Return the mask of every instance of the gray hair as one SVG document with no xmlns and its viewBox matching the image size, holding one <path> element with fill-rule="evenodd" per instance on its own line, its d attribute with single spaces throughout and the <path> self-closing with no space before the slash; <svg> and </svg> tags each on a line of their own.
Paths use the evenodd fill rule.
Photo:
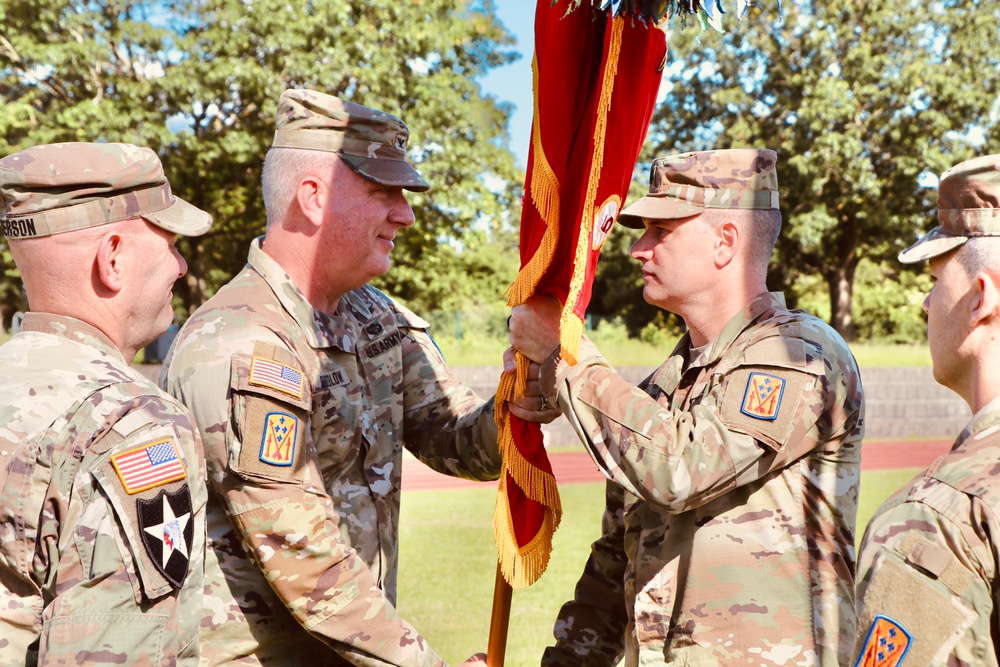
<svg viewBox="0 0 1000 667">
<path fill-rule="evenodd" d="M 988 236 L 972 236 L 962 246 L 957 258 L 970 277 L 985 271 L 994 275 L 1000 275 L 1000 238 Z"/>
<path fill-rule="evenodd" d="M 747 256 L 749 265 L 754 268 L 766 271 L 781 228 L 782 219 L 779 210 L 714 209 L 707 209 L 702 215 L 711 224 L 717 224 L 727 220 L 737 223 L 744 234 L 747 244 Z"/>
<path fill-rule="evenodd" d="M 333 162 L 339 159 L 334 153 L 314 150 L 273 147 L 268 150 L 265 158 L 262 173 L 262 189 L 268 228 L 275 224 L 281 224 L 291 207 L 302 178 L 308 174 L 329 176 L 334 168 Z"/>
</svg>

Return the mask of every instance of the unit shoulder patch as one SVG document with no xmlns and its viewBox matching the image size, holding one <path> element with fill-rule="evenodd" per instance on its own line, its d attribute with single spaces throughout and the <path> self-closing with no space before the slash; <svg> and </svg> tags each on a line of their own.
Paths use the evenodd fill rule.
<svg viewBox="0 0 1000 667">
<path fill-rule="evenodd" d="M 298 431 L 299 421 L 293 414 L 286 412 L 274 411 L 266 413 L 264 423 L 259 455 L 260 461 L 271 465 L 284 467 L 293 465 Z"/>
<path fill-rule="evenodd" d="M 898 622 L 884 615 L 877 615 L 874 619 L 857 661 L 855 667 L 898 667 L 903 661 L 909 649 L 912 638 L 909 632 Z"/>
<path fill-rule="evenodd" d="M 186 484 L 174 494 L 163 490 L 154 498 L 150 500 L 137 499 L 137 516 L 142 540 L 153 565 L 175 588 L 181 588 L 186 577 L 190 556 L 189 549 L 194 537 L 194 523 L 189 489 Z"/>
<path fill-rule="evenodd" d="M 740 411 L 744 414 L 757 419 L 772 421 L 778 418 L 785 382 L 782 378 L 762 372 L 752 372 L 748 378 Z"/>
<path fill-rule="evenodd" d="M 172 482 L 184 479 L 186 474 L 179 452 L 173 438 L 167 437 L 150 442 L 111 456 L 112 465 L 127 494 L 132 495 Z"/>
<path fill-rule="evenodd" d="M 267 387 L 299 399 L 303 398 L 304 388 L 304 377 L 302 371 L 293 367 L 282 364 L 272 359 L 253 355 L 251 362 L 248 384 L 253 385 Z"/>
</svg>

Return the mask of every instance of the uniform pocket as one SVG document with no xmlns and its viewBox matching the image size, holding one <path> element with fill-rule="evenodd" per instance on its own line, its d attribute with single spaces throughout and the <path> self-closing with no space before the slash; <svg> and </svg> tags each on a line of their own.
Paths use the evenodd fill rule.
<svg viewBox="0 0 1000 667">
<path fill-rule="evenodd" d="M 106 613 L 102 614 L 82 614 L 56 617 L 47 621 L 43 625 L 39 648 L 39 666 L 71 664 L 93 664 L 97 663 L 156 666 L 163 662 L 164 634 L 167 617 L 163 615 L 144 613 L 124 614 Z"/>
</svg>

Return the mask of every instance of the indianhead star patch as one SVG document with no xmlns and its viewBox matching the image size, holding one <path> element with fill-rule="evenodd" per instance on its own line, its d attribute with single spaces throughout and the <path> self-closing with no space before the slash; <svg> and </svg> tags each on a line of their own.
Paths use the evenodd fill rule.
<svg viewBox="0 0 1000 667">
<path fill-rule="evenodd" d="M 777 419 L 785 383 L 783 379 L 764 373 L 755 372 L 750 374 L 741 408 L 742 413 L 757 419 L 772 421 Z"/>
<path fill-rule="evenodd" d="M 175 588 L 181 588 L 187 573 L 190 555 L 189 551 L 194 535 L 191 500 L 189 490 L 186 484 L 174 494 L 162 490 L 153 500 L 137 499 L 137 513 L 142 539 L 153 564 Z"/>
<path fill-rule="evenodd" d="M 303 397 L 303 377 L 302 372 L 296 369 L 279 363 L 273 360 L 262 357 L 255 356 L 252 358 L 248 384 L 271 388 L 299 399 Z"/>
<path fill-rule="evenodd" d="M 877 615 L 873 622 L 855 667 L 898 667 L 902 662 L 907 652 L 912 639 L 911 635 L 897 622 L 883 615 Z"/>
<path fill-rule="evenodd" d="M 298 420 L 294 415 L 283 412 L 268 412 L 266 416 L 259 457 L 260 461 L 276 466 L 291 466 L 293 463 L 298 430 Z"/>
<path fill-rule="evenodd" d="M 174 481 L 183 480 L 186 476 L 184 467 L 172 438 L 164 438 L 115 455 L 111 457 L 112 464 L 127 493 L 131 495 Z"/>
</svg>

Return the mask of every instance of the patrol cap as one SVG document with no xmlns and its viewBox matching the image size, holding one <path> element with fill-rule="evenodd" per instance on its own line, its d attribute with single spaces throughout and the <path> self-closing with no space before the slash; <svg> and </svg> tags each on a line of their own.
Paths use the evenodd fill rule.
<svg viewBox="0 0 1000 667">
<path fill-rule="evenodd" d="M 405 123 L 396 116 L 347 101 L 331 95 L 304 89 L 286 90 L 280 97 L 273 147 L 316 150 L 336 153 L 356 173 L 369 180 L 380 184 L 400 187 L 413 191 L 426 191 L 431 187 L 406 160 L 408 129 Z"/>
<path fill-rule="evenodd" d="M 618 220 L 623 226 L 635 229 L 643 228 L 642 218 L 661 219 L 683 218 L 699 215 L 709 208 L 726 209 L 778 210 L 778 200 L 776 165 L 777 155 L 773 150 L 751 149 L 729 149 L 692 152 L 657 158 L 651 164 L 649 194 L 623 209 Z"/>
<path fill-rule="evenodd" d="M 212 216 L 173 195 L 156 153 L 149 149 L 128 144 L 68 142 L 35 146 L 0 159 L 0 197 L 5 208 L 0 222 L 4 236 L 10 239 L 42 237 L 140 217 L 168 231 L 185 236 L 201 235 L 211 227 Z"/>
<path fill-rule="evenodd" d="M 901 263 L 914 263 L 943 254 L 964 244 L 972 236 L 1000 236 L 1000 155 L 989 155 L 963 162 L 946 171 L 940 180 L 937 200 L 939 225 L 897 256 Z"/>
</svg>

